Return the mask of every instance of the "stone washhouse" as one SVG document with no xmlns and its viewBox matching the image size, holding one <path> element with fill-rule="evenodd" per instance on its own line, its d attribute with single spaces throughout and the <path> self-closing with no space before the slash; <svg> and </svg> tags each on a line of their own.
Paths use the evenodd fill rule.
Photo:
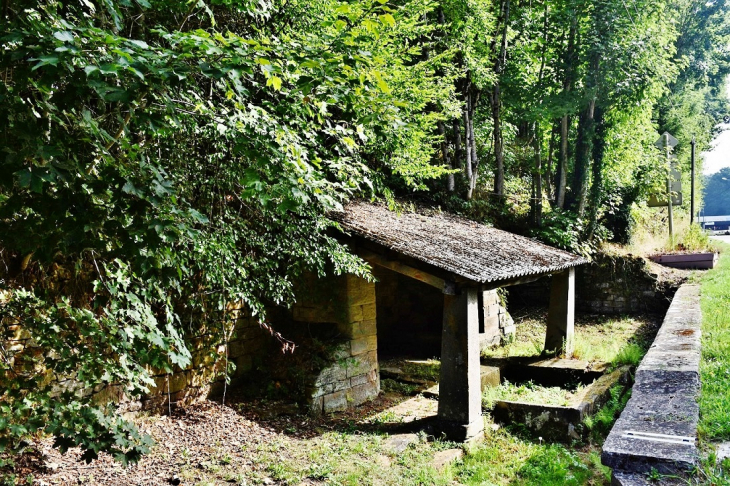
<svg viewBox="0 0 730 486">
<path fill-rule="evenodd" d="M 575 267 L 586 262 L 583 258 L 524 237 L 442 213 L 422 214 L 393 212 L 382 206 L 363 202 L 354 202 L 332 217 L 339 222 L 343 233 L 337 237 L 373 267 L 373 272 L 380 281 L 397 278 L 420 283 L 421 293 L 427 297 L 418 304 L 427 313 L 441 312 L 435 317 L 440 326 L 440 350 L 441 366 L 438 427 L 451 440 L 468 441 L 482 436 L 480 369 L 480 350 L 483 345 L 498 342 L 504 325 L 499 315 L 500 307 L 496 289 L 523 283 L 552 275 L 545 349 L 571 351 L 574 321 Z M 388 331 L 382 326 L 388 317 L 379 313 L 378 304 L 388 299 L 392 307 L 407 306 L 414 293 L 399 295 L 399 285 L 382 286 L 378 296 L 375 283 L 350 275 L 324 279 L 308 278 L 299 288 L 291 317 L 294 323 L 325 324 L 336 327 L 339 344 L 333 351 L 334 361 L 318 372 L 309 393 L 311 410 L 315 413 L 332 412 L 360 404 L 379 394 L 378 333 Z M 419 332 L 414 332 L 407 339 L 417 339 Z"/>
</svg>

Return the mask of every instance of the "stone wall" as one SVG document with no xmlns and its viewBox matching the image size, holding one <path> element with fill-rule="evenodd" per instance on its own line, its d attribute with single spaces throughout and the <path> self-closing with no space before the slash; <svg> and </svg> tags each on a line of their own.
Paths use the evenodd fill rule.
<svg viewBox="0 0 730 486">
<path fill-rule="evenodd" d="M 189 404 L 220 392 L 222 387 L 226 348 L 222 343 L 214 342 L 211 335 L 203 334 L 188 340 L 193 362 L 186 369 L 168 373 L 152 371 L 153 384 L 148 393 L 141 397 L 131 397 L 126 394 L 124 388 L 117 384 L 101 385 L 95 389 L 85 392 L 93 394 L 95 402 L 102 404 L 112 402 L 118 403 L 122 412 L 133 412 L 141 410 L 163 411 L 183 404 Z M 262 355 L 271 339 L 253 318 L 238 319 L 234 337 L 228 344 L 228 359 L 236 365 L 235 377 L 245 373 L 253 368 L 255 360 Z M 34 347 L 29 334 L 18 324 L 6 326 L 6 335 L 0 336 L 11 360 L 11 366 L 15 365 L 15 356 L 20 357 Z M 58 390 L 77 387 L 72 376 L 58 381 Z"/>
<path fill-rule="evenodd" d="M 126 396 L 120 386 L 109 386 L 96 390 L 96 399 L 102 402 L 114 401 L 121 404 L 122 411 L 129 412 L 141 410 L 164 411 L 169 407 L 174 408 L 180 405 L 188 404 L 221 394 L 225 377 L 224 370 L 226 359 L 226 348 L 224 343 L 214 342 L 211 335 L 204 334 L 189 340 L 192 362 L 185 370 L 178 370 L 173 373 L 158 373 L 153 375 L 154 385 L 150 387 L 149 393 L 139 399 L 133 400 Z M 236 328 L 232 340 L 228 343 L 227 360 L 235 365 L 235 370 L 230 377 L 233 381 L 245 375 L 254 368 L 255 361 L 263 358 L 271 344 L 272 338 L 253 318 L 241 318 L 236 321 Z"/>
<path fill-rule="evenodd" d="M 665 312 L 677 287 L 678 283 L 660 279 L 649 263 L 642 257 L 599 254 L 594 256 L 592 262 L 576 267 L 576 310 L 589 313 L 612 314 L 661 313 Z M 509 287 L 508 292 L 510 304 L 518 306 L 547 306 L 549 301 L 551 277 L 546 277 L 532 283 Z"/>
<path fill-rule="evenodd" d="M 229 343 L 222 343 L 209 333 L 187 338 L 193 361 L 187 368 L 170 373 L 152 371 L 153 384 L 148 393 L 139 398 L 129 397 L 120 385 L 105 385 L 89 391 L 99 403 L 117 402 L 124 413 L 145 410 L 162 411 L 220 394 L 223 389 L 226 360 L 235 365 L 229 389 L 238 390 L 249 388 L 257 394 L 266 393 L 272 380 L 277 386 L 289 378 L 289 398 L 297 400 L 314 413 L 331 412 L 357 405 L 378 395 L 380 388 L 378 368 L 375 283 L 350 275 L 323 279 L 307 276 L 294 287 L 299 302 L 290 310 L 275 308 L 268 309 L 267 318 L 273 328 L 294 341 L 297 346 L 295 353 L 282 354 L 279 342 L 260 326 L 257 319 L 242 314 L 236 321 L 235 330 Z M 19 325 L 6 326 L 6 335 L 0 337 L 2 343 L 11 354 L 19 356 L 31 346 L 28 336 Z M 74 385 L 70 378 L 59 385 L 59 389 Z"/>
<path fill-rule="evenodd" d="M 336 335 L 331 337 L 330 362 L 317 372 L 308 391 L 310 412 L 317 413 L 339 411 L 362 403 L 378 395 L 380 388 L 377 352 L 376 298 L 374 283 L 352 275 L 322 279 L 308 277 L 297 294 L 299 301 L 293 308 L 292 314 L 295 325 L 320 325 L 328 323 L 336 325 Z"/>
<path fill-rule="evenodd" d="M 499 345 L 503 342 L 510 339 L 514 336 L 516 330 L 513 319 L 503 305 L 497 290 L 483 291 L 480 300 L 480 327 L 479 332 L 481 349 Z"/>
</svg>

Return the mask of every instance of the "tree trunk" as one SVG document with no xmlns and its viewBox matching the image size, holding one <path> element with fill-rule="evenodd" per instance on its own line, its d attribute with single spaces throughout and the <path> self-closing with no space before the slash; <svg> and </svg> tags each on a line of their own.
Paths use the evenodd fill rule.
<svg viewBox="0 0 730 486">
<path fill-rule="evenodd" d="M 463 169 L 463 156 L 460 121 L 456 117 L 453 121 L 453 127 L 455 147 L 455 168 L 461 170 Z"/>
<path fill-rule="evenodd" d="M 599 211 L 603 194 L 603 157 L 605 150 L 605 135 L 606 129 L 603 117 L 603 111 L 600 107 L 596 107 L 594 120 L 595 126 L 595 133 L 593 146 L 592 183 L 590 193 L 587 235 L 587 239 L 592 239 L 598 226 L 598 221 Z"/>
<path fill-rule="evenodd" d="M 469 138 L 471 141 L 471 152 L 472 172 L 467 195 L 468 201 L 472 198 L 474 189 L 475 189 L 478 177 L 479 163 L 477 152 L 476 138 L 474 132 L 474 116 L 477 104 L 480 96 L 479 92 L 472 94 L 469 99 L 470 100 L 469 111 L 469 124 L 468 128 L 469 134 Z"/>
<path fill-rule="evenodd" d="M 471 196 L 471 189 L 470 191 L 472 175 L 472 151 L 471 149 L 473 141 L 471 140 L 469 127 L 470 125 L 469 120 L 470 116 L 470 95 L 467 88 L 466 101 L 463 112 L 465 136 L 465 143 L 466 145 L 464 149 L 465 153 L 464 175 L 467 186 L 466 200 L 469 200 Z"/>
<path fill-rule="evenodd" d="M 544 180 L 545 184 L 545 190 L 548 197 L 549 201 L 554 201 L 555 196 L 553 190 L 551 182 L 553 179 L 553 166 L 556 135 L 558 132 L 558 128 L 557 124 L 553 124 L 548 150 L 547 167 L 546 167 Z"/>
<path fill-rule="evenodd" d="M 541 136 L 539 122 L 535 122 L 534 127 L 534 164 L 533 177 L 535 192 L 532 204 L 534 208 L 534 218 L 533 222 L 537 227 L 541 227 L 542 223 L 542 168 L 541 145 Z"/>
<path fill-rule="evenodd" d="M 589 175 L 591 168 L 591 157 L 593 149 L 594 127 L 594 119 L 595 99 L 592 99 L 584 111 L 580 114 L 578 128 L 578 137 L 576 145 L 575 167 L 573 183 L 573 188 L 576 211 L 581 218 L 584 216 L 587 202 L 589 183 Z"/>
<path fill-rule="evenodd" d="M 565 207 L 565 200 L 567 180 L 568 152 L 570 117 L 566 112 L 561 119 L 560 128 L 560 147 L 558 165 L 556 172 L 556 207 L 561 209 Z M 570 28 L 567 48 L 564 59 L 565 68 L 564 69 L 563 92 L 567 100 L 567 98 L 572 89 L 575 63 L 575 49 L 577 26 L 577 17 L 574 17 Z"/>
<path fill-rule="evenodd" d="M 448 146 L 445 128 L 444 123 L 440 120 L 437 124 L 438 132 L 441 138 L 441 150 L 443 163 L 448 169 L 453 169 L 453 165 L 449 155 Z M 453 173 L 449 173 L 447 177 L 447 191 L 451 193 L 455 192 L 455 178 Z"/>
<path fill-rule="evenodd" d="M 502 31 L 500 52 L 495 64 L 495 72 L 497 79 L 491 93 L 490 101 L 492 111 L 493 123 L 494 150 L 495 160 L 494 187 L 494 191 L 497 196 L 504 196 L 504 155 L 503 138 L 501 114 L 501 95 L 499 81 L 499 77 L 503 71 L 506 60 L 506 53 L 507 35 L 509 20 L 510 0 L 501 0 L 501 21 Z"/>
</svg>

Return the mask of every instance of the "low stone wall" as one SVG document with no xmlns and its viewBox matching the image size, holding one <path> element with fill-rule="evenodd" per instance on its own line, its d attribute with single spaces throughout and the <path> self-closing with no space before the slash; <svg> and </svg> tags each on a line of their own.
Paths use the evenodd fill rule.
<svg viewBox="0 0 730 486">
<path fill-rule="evenodd" d="M 699 366 L 701 351 L 700 335 L 702 318 L 699 301 L 699 285 L 685 285 L 678 290 L 653 344 L 637 369 L 631 398 L 605 441 L 601 458 L 603 464 L 614 469 L 614 484 L 634 485 L 653 469 L 662 474 L 675 475 L 693 468 L 698 463 L 697 434 L 699 407 L 697 400 L 700 390 Z"/>
<path fill-rule="evenodd" d="M 661 280 L 646 260 L 640 257 L 596 254 L 591 263 L 576 267 L 576 310 L 584 312 L 606 314 L 664 313 L 668 307 L 676 287 L 674 282 Z M 547 306 L 549 299 L 551 278 L 544 278 L 535 282 L 508 288 L 510 305 L 524 306 L 536 305 Z"/>
<path fill-rule="evenodd" d="M 294 286 L 298 302 L 292 309 L 268 308 L 267 318 L 272 328 L 291 338 L 297 346 L 295 353 L 283 354 L 279 343 L 256 319 L 246 315 L 239 305 L 231 304 L 235 327 L 231 340 L 227 343 L 201 329 L 199 335 L 186 338 L 192 357 L 191 365 L 170 374 L 151 369 L 153 382 L 148 393 L 141 397 L 130 397 L 119 384 L 101 385 L 93 390 L 85 390 L 99 403 L 117 402 L 124 413 L 145 410 L 165 411 L 170 408 L 220 394 L 224 384 L 226 362 L 234 364 L 230 388 L 257 394 L 274 392 L 283 382 L 277 381 L 291 370 L 288 398 L 299 399 L 301 405 L 316 413 L 337 411 L 359 404 L 377 395 L 380 390 L 378 368 L 375 283 L 350 275 L 320 279 L 308 274 Z M 13 362 L 17 360 L 22 365 L 23 354 L 33 353 L 30 337 L 20 326 L 3 322 L 0 340 Z M 74 388 L 73 376 L 58 382 L 58 389 Z M 193 329 L 202 327 L 194 324 Z"/>
</svg>

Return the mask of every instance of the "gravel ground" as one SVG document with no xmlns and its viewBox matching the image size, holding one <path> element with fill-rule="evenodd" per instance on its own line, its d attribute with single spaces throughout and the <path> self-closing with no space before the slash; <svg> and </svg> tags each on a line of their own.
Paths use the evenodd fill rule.
<svg viewBox="0 0 730 486">
<path fill-rule="evenodd" d="M 306 445 L 307 440 L 314 438 L 329 430 L 351 430 L 355 422 L 364 431 L 380 425 L 369 424 L 367 418 L 406 399 L 403 395 L 388 394 L 354 410 L 331 416 L 315 418 L 300 414 L 294 405 L 281 402 L 226 399 L 226 406 L 209 400 L 173 411 L 172 415 L 149 415 L 136 417 L 135 421 L 142 431 L 150 435 L 156 442 L 151 451 L 136 464 L 124 467 L 104 453 L 89 465 L 80 461 L 81 451 L 73 448 L 63 455 L 52 447 L 53 440 L 49 438 L 37 441 L 16 463 L 15 471 L 21 483 L 31 474 L 35 485 L 70 485 L 87 484 L 120 485 L 146 485 L 246 484 L 245 480 L 253 478 L 259 484 L 277 484 L 265 474 L 270 462 L 258 461 L 259 452 L 265 451 L 269 460 L 273 452 L 276 460 L 287 461 L 289 454 Z M 303 484 L 319 484 L 307 479 Z"/>
</svg>

